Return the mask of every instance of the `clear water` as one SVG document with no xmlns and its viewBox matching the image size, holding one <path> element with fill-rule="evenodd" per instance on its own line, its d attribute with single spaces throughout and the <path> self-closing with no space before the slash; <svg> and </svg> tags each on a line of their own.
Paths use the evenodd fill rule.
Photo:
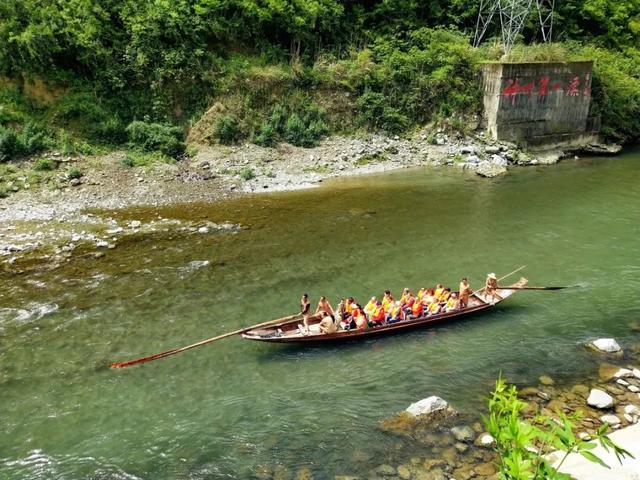
<svg viewBox="0 0 640 480">
<path fill-rule="evenodd" d="M 360 472 L 411 453 L 413 447 L 378 429 L 378 422 L 428 395 L 439 394 L 464 413 L 476 414 L 499 371 L 512 381 L 531 384 L 543 372 L 563 382 L 593 372 L 598 360 L 581 346 L 587 339 L 614 335 L 624 346 L 638 341 L 627 325 L 640 317 L 640 151 L 631 151 L 617 158 L 581 159 L 546 168 L 515 169 L 506 177 L 488 180 L 458 171 L 421 169 L 327 182 L 321 189 L 254 196 L 227 203 L 115 212 L 122 218 L 148 220 L 157 216 L 239 222 L 248 228 L 236 234 L 168 235 L 121 245 L 101 259 L 79 259 L 53 271 L 0 279 L 0 479 L 126 478 L 159 479 L 252 478 L 266 468 L 286 478 L 308 468 L 317 479 Z M 315 349 L 261 344 L 234 337 L 163 360 L 117 371 L 104 367 L 110 362 L 139 357 L 295 312 L 300 294 L 367 297 L 384 291 L 444 282 L 454 287 L 465 274 L 478 287 L 489 270 L 502 275 L 522 265 L 532 285 L 581 285 L 575 289 L 552 292 L 521 292 L 489 314 L 431 329 L 356 343 Z"/>
</svg>

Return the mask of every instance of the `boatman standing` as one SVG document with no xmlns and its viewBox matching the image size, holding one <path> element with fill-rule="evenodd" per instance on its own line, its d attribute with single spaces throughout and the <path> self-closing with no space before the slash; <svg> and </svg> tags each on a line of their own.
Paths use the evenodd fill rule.
<svg viewBox="0 0 640 480">
<path fill-rule="evenodd" d="M 467 278 L 463 278 L 459 285 L 459 304 L 460 308 L 466 308 L 467 306 L 469 297 L 472 292 L 472 290 Z"/>
<path fill-rule="evenodd" d="M 300 311 L 303 317 L 303 321 L 306 332 L 309 332 L 308 320 L 309 318 L 310 304 L 309 299 L 306 293 L 302 295 L 300 302 Z"/>
<path fill-rule="evenodd" d="M 498 284 L 497 279 L 495 273 L 489 273 L 486 280 L 485 284 L 484 293 L 485 300 L 487 300 L 490 295 L 491 299 L 490 303 L 493 305 L 496 301 L 496 298 L 500 300 L 502 298 L 496 293 L 496 289 L 498 289 Z"/>
</svg>

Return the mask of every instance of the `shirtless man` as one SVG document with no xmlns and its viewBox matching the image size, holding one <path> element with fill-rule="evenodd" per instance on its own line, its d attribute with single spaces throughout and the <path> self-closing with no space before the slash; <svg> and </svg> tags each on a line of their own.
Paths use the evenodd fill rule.
<svg viewBox="0 0 640 480">
<path fill-rule="evenodd" d="M 308 322 L 309 318 L 310 304 L 307 293 L 302 295 L 300 302 L 300 313 L 302 313 L 304 326 L 307 333 L 309 332 Z"/>
<path fill-rule="evenodd" d="M 332 308 L 328 302 L 327 301 L 325 296 L 321 296 L 319 300 L 318 305 L 315 312 L 316 315 L 320 313 L 325 313 L 331 316 L 332 319 L 334 319 L 334 312 Z"/>
<path fill-rule="evenodd" d="M 463 278 L 459 285 L 459 304 L 460 308 L 466 308 L 468 304 L 468 300 L 472 290 L 467 278 Z"/>
</svg>

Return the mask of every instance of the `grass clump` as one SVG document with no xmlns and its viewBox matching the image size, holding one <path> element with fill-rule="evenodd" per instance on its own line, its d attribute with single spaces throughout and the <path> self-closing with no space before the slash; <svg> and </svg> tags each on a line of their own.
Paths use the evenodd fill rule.
<svg viewBox="0 0 640 480">
<path fill-rule="evenodd" d="M 150 152 L 143 152 L 134 150 L 128 152 L 121 162 L 123 166 L 130 168 L 137 167 L 147 167 L 152 165 L 155 163 L 172 163 L 176 161 L 159 151 Z"/>
<path fill-rule="evenodd" d="M 129 145 L 132 149 L 148 153 L 157 152 L 169 157 L 176 158 L 184 153 L 186 147 L 183 141 L 184 135 L 182 128 L 174 126 L 168 124 L 152 123 L 144 121 L 133 121 L 126 128 L 129 140 Z"/>
<path fill-rule="evenodd" d="M 219 118 L 215 125 L 214 134 L 220 143 L 227 145 L 235 144 L 239 141 L 241 134 L 238 122 L 235 117 L 228 116 L 224 116 Z"/>
<path fill-rule="evenodd" d="M 57 163 L 51 159 L 45 158 L 40 158 L 34 164 L 33 169 L 40 172 L 49 171 L 54 171 L 57 167 Z"/>
<path fill-rule="evenodd" d="M 252 168 L 247 167 L 243 169 L 238 173 L 243 180 L 248 181 L 256 177 L 256 175 Z"/>
<path fill-rule="evenodd" d="M 71 180 L 72 179 L 79 179 L 83 177 L 83 172 L 76 168 L 71 168 L 66 174 L 67 179 Z"/>
</svg>

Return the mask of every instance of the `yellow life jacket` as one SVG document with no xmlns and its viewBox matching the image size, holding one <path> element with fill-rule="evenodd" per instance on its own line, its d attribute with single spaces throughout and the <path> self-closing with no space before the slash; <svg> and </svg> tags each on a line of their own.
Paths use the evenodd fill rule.
<svg viewBox="0 0 640 480">
<path fill-rule="evenodd" d="M 347 302 L 344 308 L 344 309 L 347 314 L 351 315 L 353 311 L 352 304 Z"/>
<path fill-rule="evenodd" d="M 451 292 L 446 292 L 448 291 L 444 290 L 440 297 L 440 300 L 443 302 L 447 301 L 449 298 L 451 294 Z"/>
<path fill-rule="evenodd" d="M 373 312 L 376 307 L 376 303 L 373 301 L 369 301 L 363 309 L 365 314 L 370 316 Z"/>
<path fill-rule="evenodd" d="M 435 290 L 434 295 L 437 299 L 441 299 L 441 297 L 444 292 L 444 288 L 439 288 Z"/>
<path fill-rule="evenodd" d="M 382 305 L 382 306 L 385 312 L 388 312 L 391 305 L 392 299 L 390 296 L 386 296 L 383 298 Z"/>
<path fill-rule="evenodd" d="M 429 313 L 435 313 L 438 311 L 439 307 L 439 303 L 438 302 L 434 302 L 430 304 L 428 309 Z"/>
<path fill-rule="evenodd" d="M 449 309 L 454 309 L 456 305 L 457 301 L 455 298 L 451 298 L 447 301 L 446 308 Z"/>
<path fill-rule="evenodd" d="M 371 317 L 371 319 L 376 321 L 380 321 L 384 320 L 384 310 L 381 304 L 380 306 L 376 306 L 373 311 Z"/>
</svg>

